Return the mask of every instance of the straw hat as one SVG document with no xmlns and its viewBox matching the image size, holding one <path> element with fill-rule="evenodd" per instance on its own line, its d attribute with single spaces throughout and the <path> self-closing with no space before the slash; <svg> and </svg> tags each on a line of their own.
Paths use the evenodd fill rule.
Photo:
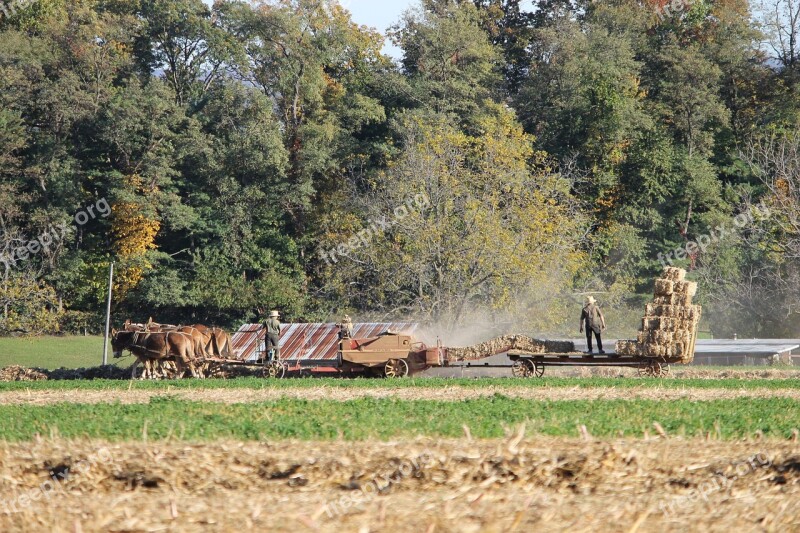
<svg viewBox="0 0 800 533">
<path fill-rule="evenodd" d="M 280 316 L 279 312 L 277 310 L 273 310 L 269 315 L 270 318 L 279 318 Z"/>
<path fill-rule="evenodd" d="M 586 298 L 586 304 L 594 304 L 596 303 L 596 299 L 592 296 L 591 295 Z"/>
</svg>

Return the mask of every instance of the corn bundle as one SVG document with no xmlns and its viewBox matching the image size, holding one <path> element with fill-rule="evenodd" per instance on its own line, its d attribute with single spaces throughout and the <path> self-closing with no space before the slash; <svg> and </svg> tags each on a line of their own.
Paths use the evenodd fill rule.
<svg viewBox="0 0 800 533">
<path fill-rule="evenodd" d="M 656 280 L 653 302 L 646 305 L 645 314 L 642 320 L 642 327 L 635 340 L 625 340 L 617 342 L 616 353 L 623 356 L 640 356 L 660 359 L 670 362 L 690 363 L 694 356 L 694 342 L 702 310 L 700 306 L 693 305 L 693 298 L 697 292 L 697 284 L 685 280 L 686 272 L 680 268 L 667 267 L 663 273 L 663 277 Z"/>
<path fill-rule="evenodd" d="M 47 380 L 48 376 L 40 369 L 25 368 L 20 366 L 12 366 L 0 369 L 0 381 L 6 382 L 15 381 L 40 381 Z"/>
<path fill-rule="evenodd" d="M 447 348 L 447 358 L 450 362 L 479 360 L 510 351 L 518 351 L 533 354 L 556 353 L 571 353 L 575 351 L 574 343 L 566 341 L 548 341 L 535 339 L 522 335 L 506 335 L 489 341 L 468 347 Z"/>
</svg>

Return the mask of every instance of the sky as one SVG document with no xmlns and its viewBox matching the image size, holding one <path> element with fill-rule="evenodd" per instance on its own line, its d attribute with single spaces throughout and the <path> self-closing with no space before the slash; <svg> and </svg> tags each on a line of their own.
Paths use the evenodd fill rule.
<svg viewBox="0 0 800 533">
<path fill-rule="evenodd" d="M 374 28 L 385 35 L 388 28 L 400 20 L 401 16 L 406 10 L 419 5 L 419 0 L 338 0 L 343 7 L 351 12 L 353 21 L 359 24 Z M 393 46 L 387 41 L 384 52 L 396 59 L 402 59 L 402 51 L 398 48 Z M 531 8 L 532 0 L 523 2 L 523 7 Z M 205 0 L 208 5 L 213 4 L 213 0 Z"/>
<path fill-rule="evenodd" d="M 387 29 L 398 21 L 406 10 L 418 4 L 417 0 L 339 0 L 340 5 L 352 13 L 353 22 L 375 28 L 385 35 Z M 402 50 L 391 45 L 388 40 L 383 52 L 397 59 L 401 58 Z"/>
<path fill-rule="evenodd" d="M 418 6 L 420 2 L 416 0 L 339 0 L 340 5 L 350 11 L 355 23 L 375 28 L 385 35 L 386 29 L 399 21 L 402 15 L 406 10 Z M 392 45 L 388 41 L 383 52 L 397 59 L 402 59 L 402 51 Z M 523 9 L 533 9 L 533 0 L 527 0 L 522 3 Z"/>
<path fill-rule="evenodd" d="M 385 35 L 387 28 L 398 22 L 404 11 L 418 4 L 418 0 L 339 0 L 339 4 L 352 13 L 353 20 L 358 24 L 374 28 Z M 402 58 L 402 51 L 392 45 L 388 41 L 383 52 L 397 59 Z M 214 0 L 204 0 L 205 4 L 212 5 Z"/>
</svg>

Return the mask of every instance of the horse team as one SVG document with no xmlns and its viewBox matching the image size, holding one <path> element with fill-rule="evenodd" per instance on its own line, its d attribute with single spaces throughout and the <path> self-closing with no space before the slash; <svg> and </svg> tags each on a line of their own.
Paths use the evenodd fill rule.
<svg viewBox="0 0 800 533">
<path fill-rule="evenodd" d="M 180 326 L 157 324 L 150 319 L 146 324 L 135 324 L 128 320 L 120 331 L 114 330 L 112 334 L 112 347 L 115 358 L 120 358 L 125 350 L 130 351 L 138 360 L 132 367 L 132 378 L 136 377 L 137 368 L 140 363 L 143 367 L 141 379 L 181 378 L 188 372 L 195 378 L 205 378 L 215 363 L 214 359 L 229 358 L 233 355 L 231 338 L 223 329 L 198 324 L 189 326 Z"/>
</svg>

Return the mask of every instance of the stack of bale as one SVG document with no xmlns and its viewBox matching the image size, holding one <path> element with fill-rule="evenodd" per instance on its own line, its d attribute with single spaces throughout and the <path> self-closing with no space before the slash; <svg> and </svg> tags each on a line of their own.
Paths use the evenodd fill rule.
<svg viewBox="0 0 800 533">
<path fill-rule="evenodd" d="M 552 341 L 535 339 L 522 335 L 506 335 L 489 341 L 468 347 L 447 348 L 447 359 L 451 362 L 479 360 L 510 351 L 517 351 L 532 354 L 559 353 L 571 353 L 575 351 L 574 343 L 567 341 Z"/>
<path fill-rule="evenodd" d="M 667 266 L 662 277 L 655 281 L 655 296 L 652 303 L 647 304 L 641 330 L 638 335 L 636 341 L 630 340 L 619 341 L 616 346 L 616 354 L 626 356 L 639 356 L 686 364 L 692 362 L 694 355 L 694 345 L 699 322 L 702 311 L 701 307 L 692 303 L 697 291 L 697 283 L 685 281 L 686 270 Z"/>
</svg>

